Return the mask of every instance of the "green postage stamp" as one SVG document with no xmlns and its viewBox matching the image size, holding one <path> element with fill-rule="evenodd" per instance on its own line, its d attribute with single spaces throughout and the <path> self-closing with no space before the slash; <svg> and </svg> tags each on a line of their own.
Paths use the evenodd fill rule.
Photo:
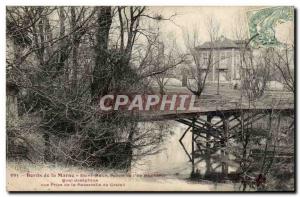
<svg viewBox="0 0 300 197">
<path fill-rule="evenodd" d="M 282 44 L 276 36 L 276 29 L 278 25 L 289 22 L 289 21 L 294 22 L 294 11 L 293 7 L 289 6 L 280 6 L 278 7 L 271 7 L 260 9 L 249 11 L 247 13 L 248 22 L 249 30 L 249 35 L 252 39 L 251 44 L 253 47 L 270 46 L 276 46 Z"/>
</svg>

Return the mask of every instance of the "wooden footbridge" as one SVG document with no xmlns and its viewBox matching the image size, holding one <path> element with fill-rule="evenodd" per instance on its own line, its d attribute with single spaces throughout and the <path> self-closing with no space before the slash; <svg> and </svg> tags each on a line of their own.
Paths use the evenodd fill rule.
<svg viewBox="0 0 300 197">
<path fill-rule="evenodd" d="M 270 92 L 255 102 L 250 102 L 246 99 L 236 98 L 234 99 L 222 96 L 214 95 L 205 95 L 196 101 L 196 105 L 201 107 L 201 111 L 185 111 L 151 112 L 139 114 L 140 121 L 157 121 L 174 120 L 188 127 L 185 131 L 179 141 L 189 160 L 192 164 L 192 175 L 197 171 L 197 164 L 201 162 L 206 162 L 206 174 L 212 173 L 216 168 L 221 169 L 221 173 L 226 177 L 228 174 L 228 170 L 230 162 L 229 155 L 227 148 L 229 141 L 234 140 L 237 145 L 243 136 L 243 132 L 246 128 L 247 131 L 256 132 L 263 131 L 259 135 L 266 135 L 265 131 L 274 129 L 280 127 L 280 122 L 283 117 L 289 117 L 292 124 L 289 126 L 294 127 L 293 119 L 294 117 L 294 97 L 292 93 Z M 191 132 L 191 136 L 192 151 L 187 150 L 182 141 L 188 132 Z M 263 130 L 253 126 L 263 124 L 268 126 Z"/>
</svg>

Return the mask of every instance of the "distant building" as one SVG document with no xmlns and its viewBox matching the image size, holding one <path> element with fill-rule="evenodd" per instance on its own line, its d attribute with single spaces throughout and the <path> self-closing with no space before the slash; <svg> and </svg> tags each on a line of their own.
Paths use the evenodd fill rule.
<svg viewBox="0 0 300 197">
<path fill-rule="evenodd" d="M 241 40 L 231 40 L 223 36 L 217 40 L 213 42 L 206 42 L 196 48 L 196 50 L 199 54 L 199 62 L 200 68 L 206 70 L 208 65 L 207 60 L 208 62 L 211 53 L 211 60 L 212 64 L 211 64 L 209 73 L 207 77 L 207 82 L 217 83 L 219 78 L 220 83 L 228 83 L 232 82 L 236 80 L 240 80 L 240 75 L 242 66 L 241 63 L 242 54 L 241 51 L 244 46 L 245 46 L 246 42 Z M 250 52 L 249 48 L 246 52 Z"/>
</svg>

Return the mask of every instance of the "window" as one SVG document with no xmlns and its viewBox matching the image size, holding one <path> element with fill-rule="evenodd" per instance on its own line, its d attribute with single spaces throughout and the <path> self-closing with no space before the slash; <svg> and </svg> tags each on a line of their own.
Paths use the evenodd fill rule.
<svg viewBox="0 0 300 197">
<path fill-rule="evenodd" d="M 205 52 L 203 54 L 203 64 L 206 65 L 207 65 L 208 61 L 208 54 L 209 53 Z"/>
<path fill-rule="evenodd" d="M 222 69 L 227 69 L 227 65 L 226 52 L 221 52 L 220 55 L 219 67 L 217 68 Z"/>
<path fill-rule="evenodd" d="M 221 52 L 221 60 L 223 60 L 227 57 L 225 57 L 225 52 Z"/>
<path fill-rule="evenodd" d="M 228 51 L 226 54 L 226 57 L 227 65 L 231 65 L 232 61 L 232 52 Z"/>
</svg>

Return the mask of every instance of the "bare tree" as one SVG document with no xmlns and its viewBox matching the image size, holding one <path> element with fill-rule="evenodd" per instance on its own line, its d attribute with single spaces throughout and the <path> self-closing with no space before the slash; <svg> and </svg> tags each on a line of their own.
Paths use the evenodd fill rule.
<svg viewBox="0 0 300 197">
<path fill-rule="evenodd" d="M 241 109 L 241 128 L 238 132 L 240 147 L 237 151 L 236 155 L 240 155 L 240 169 L 239 169 L 242 186 L 242 190 L 250 189 L 264 190 L 271 185 L 275 175 L 281 171 L 278 167 L 280 160 L 284 161 L 282 166 L 288 166 L 289 171 L 294 170 L 289 166 L 290 156 L 290 152 L 282 150 L 282 146 L 289 147 L 289 143 L 281 143 L 283 139 L 283 133 L 294 132 L 287 127 L 291 124 L 290 115 L 284 115 L 272 111 L 264 113 L 265 117 L 261 120 L 265 123 L 259 123 L 255 122 L 250 124 L 244 122 L 251 117 L 251 113 L 245 113 Z M 239 52 L 240 57 L 239 68 L 241 79 L 241 85 L 240 92 L 241 94 L 240 105 L 248 104 L 248 108 L 254 108 L 258 105 L 257 101 L 266 95 L 269 81 L 278 73 L 278 65 L 282 68 L 286 67 L 285 61 L 279 61 L 278 51 L 271 47 L 264 47 L 257 49 L 251 48 L 251 40 L 255 37 L 247 38 L 245 23 L 241 17 L 234 33 L 236 39 L 241 41 Z M 278 105 L 281 105 L 282 100 L 269 102 L 274 108 Z M 287 75 L 284 76 L 290 79 L 288 80 L 292 86 L 294 79 Z M 279 54 L 284 55 L 286 50 L 281 50 Z M 287 74 L 288 70 L 285 68 L 283 73 Z M 276 177 L 275 179 L 277 182 L 280 178 Z M 292 68 L 290 61 L 289 68 Z M 261 133 L 254 133 L 259 130 Z"/>
<path fill-rule="evenodd" d="M 205 87 L 207 78 L 211 70 L 213 65 L 220 61 L 215 57 L 215 42 L 219 37 L 220 28 L 220 24 L 216 20 L 215 18 L 211 17 L 207 21 L 207 30 L 209 37 L 210 41 L 209 42 L 209 46 L 207 50 L 208 56 L 205 58 L 200 57 L 199 52 L 197 47 L 200 45 L 200 36 L 197 29 L 195 29 L 190 33 L 185 31 L 185 43 L 188 53 L 191 58 L 192 66 L 190 66 L 190 73 L 194 81 L 194 85 L 188 81 L 187 88 L 194 94 L 199 97 L 202 93 Z"/>
<path fill-rule="evenodd" d="M 153 75 L 152 76 L 152 77 L 157 84 L 159 88 L 159 91 L 161 95 L 165 94 L 166 89 L 165 88 L 165 87 L 169 80 L 170 75 L 175 72 L 176 67 L 185 62 L 185 55 L 180 53 L 176 44 L 176 40 L 173 40 L 171 44 L 165 44 L 164 42 L 160 41 L 156 44 L 158 45 L 154 53 L 158 54 L 153 56 L 154 62 L 153 68 L 154 68 L 153 72 L 157 74 Z"/>
<path fill-rule="evenodd" d="M 270 61 L 280 73 L 282 79 L 281 79 L 288 89 L 294 93 L 295 93 L 295 86 L 294 75 L 295 77 L 294 68 L 294 64 L 293 60 L 294 54 L 294 47 L 293 45 L 283 44 L 283 47 L 278 49 L 272 49 L 272 52 L 270 56 L 269 55 Z"/>
<path fill-rule="evenodd" d="M 104 114 L 99 112 L 96 106 L 99 97 L 109 93 L 138 90 L 143 87 L 144 79 L 148 76 L 153 76 L 165 71 L 146 71 L 150 64 L 147 56 L 153 48 L 152 38 L 156 38 L 157 32 L 141 24 L 141 20 L 166 20 L 160 16 L 153 16 L 147 12 L 146 7 L 125 7 L 7 7 L 7 34 L 9 49 L 7 53 L 7 82 L 20 91 L 16 95 L 18 101 L 13 104 L 19 107 L 16 111 L 20 116 L 20 124 L 9 126 L 8 131 L 9 150 L 12 154 L 16 149 L 15 142 L 21 139 L 26 139 L 26 133 L 21 133 L 29 122 L 25 117 L 30 117 L 35 129 L 34 135 L 41 135 L 43 144 L 38 146 L 36 150 L 41 150 L 44 162 L 61 162 L 68 164 L 95 167 L 105 166 L 128 169 L 133 158 L 133 150 L 142 147 L 152 147 L 138 156 L 155 153 L 164 135 L 162 132 L 159 139 L 157 134 L 138 130 L 136 118 L 131 119 L 121 113 Z M 149 40 L 146 45 L 147 51 L 136 57 L 137 45 L 140 36 Z M 25 143 L 26 148 L 31 143 Z"/>
</svg>

